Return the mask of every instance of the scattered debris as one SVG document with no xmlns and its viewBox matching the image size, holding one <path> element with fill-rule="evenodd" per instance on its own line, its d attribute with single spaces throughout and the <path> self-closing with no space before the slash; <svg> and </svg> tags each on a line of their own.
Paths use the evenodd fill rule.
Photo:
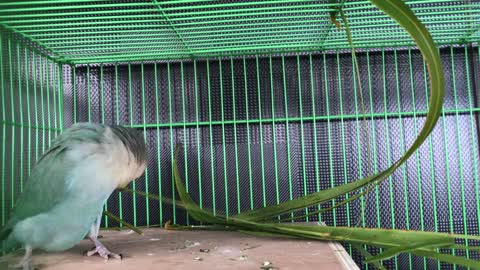
<svg viewBox="0 0 480 270">
<path fill-rule="evenodd" d="M 270 270 L 279 269 L 278 267 L 274 267 L 272 263 L 268 261 L 265 261 L 260 268 L 260 269 L 265 270 Z"/>
<path fill-rule="evenodd" d="M 155 254 L 151 253 L 148 253 L 147 256 L 153 256 Z"/>
<path fill-rule="evenodd" d="M 255 246 L 248 246 L 241 249 L 242 251 L 249 250 L 261 247 L 261 245 L 257 245 Z M 246 245 L 248 245 L 247 243 Z"/>
<path fill-rule="evenodd" d="M 248 257 L 247 255 L 243 255 L 241 256 L 236 258 L 232 258 L 229 260 L 238 261 L 246 261 Z"/>
<path fill-rule="evenodd" d="M 210 251 L 210 249 L 201 249 L 198 251 L 205 253 L 209 253 Z"/>
<path fill-rule="evenodd" d="M 191 247 L 200 245 L 200 243 L 198 242 L 194 242 L 187 240 L 185 242 L 185 247 Z"/>
<path fill-rule="evenodd" d="M 278 267 L 270 266 L 261 266 L 260 269 L 265 270 L 271 270 L 280 269 Z"/>
<path fill-rule="evenodd" d="M 199 261 L 203 261 L 203 258 L 197 257 L 195 257 L 194 260 Z"/>
<path fill-rule="evenodd" d="M 162 239 L 159 238 L 151 238 L 150 241 L 158 241 Z"/>
<path fill-rule="evenodd" d="M 198 242 L 194 242 L 187 240 L 186 240 L 184 244 L 185 245 L 178 246 L 174 248 L 169 249 L 172 250 L 180 250 L 185 249 L 196 246 L 200 245 L 200 243 Z"/>
</svg>

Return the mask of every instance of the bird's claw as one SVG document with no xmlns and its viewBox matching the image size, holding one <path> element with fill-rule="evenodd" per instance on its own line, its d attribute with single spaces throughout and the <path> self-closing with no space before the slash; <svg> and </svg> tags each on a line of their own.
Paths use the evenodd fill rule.
<svg viewBox="0 0 480 270">
<path fill-rule="evenodd" d="M 101 245 L 93 248 L 85 254 L 89 257 L 97 254 L 106 260 L 108 260 L 111 258 L 118 259 L 122 260 L 123 258 L 122 254 L 118 254 L 110 252 L 107 248 L 102 245 Z"/>
</svg>

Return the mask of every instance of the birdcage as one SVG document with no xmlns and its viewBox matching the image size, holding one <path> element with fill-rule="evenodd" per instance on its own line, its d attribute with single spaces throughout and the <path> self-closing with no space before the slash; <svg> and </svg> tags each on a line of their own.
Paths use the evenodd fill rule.
<svg viewBox="0 0 480 270">
<path fill-rule="evenodd" d="M 178 208 L 173 173 L 174 149 L 179 142 L 184 145 L 178 165 L 188 192 L 200 206 L 226 216 L 288 200 L 351 182 L 382 171 L 389 167 L 407 151 L 424 125 L 429 107 L 430 92 L 427 66 L 412 37 L 396 22 L 368 1 L 325 1 L 282 0 L 236 1 L 172 0 L 164 1 L 37 0 L 0 2 L 1 164 L 1 225 L 5 224 L 15 200 L 22 191 L 32 168 L 57 135 L 76 122 L 95 122 L 128 126 L 142 131 L 148 148 L 148 164 L 145 174 L 130 185 L 131 189 L 172 198 L 172 204 L 155 201 L 131 192 L 113 192 L 104 209 L 136 226 L 155 226 L 170 220 L 175 224 L 198 224 L 183 210 Z M 480 234 L 479 143 L 480 21 L 480 1 L 408 0 L 407 4 L 430 32 L 439 50 L 445 79 L 445 97 L 440 119 L 428 138 L 406 162 L 369 194 L 328 212 L 301 218 L 296 221 L 321 221 L 332 226 L 357 226 L 432 231 L 476 235 Z M 400 255 L 382 262 L 389 269 L 439 269 L 450 265 L 410 255 Z M 329 15 L 342 8 L 348 21 L 359 67 L 358 74 L 344 27 L 337 27 Z M 373 266 L 361 264 L 361 254 L 346 243 L 345 249 L 365 269 Z M 101 227 L 109 228 L 123 226 L 106 216 Z M 314 206 L 295 213 L 300 216 L 319 209 Z M 461 251 L 455 253 L 478 259 L 478 253 Z M 333 201 L 320 207 L 329 208 Z M 338 14 L 337 21 L 344 26 Z"/>
</svg>

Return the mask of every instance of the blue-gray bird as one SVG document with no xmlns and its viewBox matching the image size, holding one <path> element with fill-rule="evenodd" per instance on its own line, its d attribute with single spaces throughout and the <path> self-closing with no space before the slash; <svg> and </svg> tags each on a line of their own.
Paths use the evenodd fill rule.
<svg viewBox="0 0 480 270">
<path fill-rule="evenodd" d="M 45 152 L 34 167 L 23 192 L 16 203 L 10 219 L 0 232 L 0 250 L 8 250 L 22 245 L 25 249 L 25 256 L 16 267 L 20 267 L 26 270 L 33 270 L 31 255 L 33 249 L 40 249 L 46 251 L 62 251 L 70 248 L 77 244 L 88 235 L 95 246 L 87 255 L 97 254 L 106 259 L 110 257 L 121 258 L 117 254 L 110 252 L 97 238 L 103 210 L 103 205 L 114 190 L 120 187 L 125 187 L 132 181 L 142 175 L 146 167 L 146 146 L 142 135 L 134 129 L 118 126 L 110 126 L 92 123 L 77 123 L 65 131 L 55 139 L 52 146 Z"/>
</svg>

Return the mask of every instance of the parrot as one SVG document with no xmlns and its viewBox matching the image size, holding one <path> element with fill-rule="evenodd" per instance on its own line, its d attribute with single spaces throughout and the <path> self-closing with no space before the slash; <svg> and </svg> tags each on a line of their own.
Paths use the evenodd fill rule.
<svg viewBox="0 0 480 270">
<path fill-rule="evenodd" d="M 143 136 L 136 129 L 115 125 L 109 125 L 87 122 L 77 123 L 66 129 L 57 137 L 53 140 L 52 144 L 39 159 L 35 165 L 25 185 L 24 191 L 15 204 L 9 219 L 4 227 L 0 229 L 0 253 L 22 246 L 25 250 L 25 255 L 17 265 L 10 266 L 27 270 L 33 270 L 32 251 L 38 249 L 48 252 L 57 252 L 66 250 L 74 246 L 87 237 L 92 241 L 95 246 L 87 252 L 87 257 L 97 254 L 106 260 L 110 258 L 121 259 L 121 255 L 109 251 L 98 239 L 99 229 L 103 212 L 103 207 L 111 193 L 118 188 L 126 187 L 129 183 L 142 175 L 146 169 L 147 159 L 146 146 Z"/>
</svg>

